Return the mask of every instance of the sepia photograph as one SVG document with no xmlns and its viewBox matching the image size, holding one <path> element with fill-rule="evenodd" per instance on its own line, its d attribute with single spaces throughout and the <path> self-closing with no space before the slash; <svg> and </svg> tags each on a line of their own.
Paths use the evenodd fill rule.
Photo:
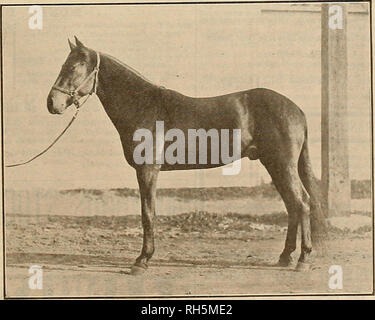
<svg viewBox="0 0 375 320">
<path fill-rule="evenodd" d="M 1 4 L 2 223 L 2 298 L 124 298 L 223 298 L 238 299 L 261 298 L 305 298 L 374 297 L 373 138 L 371 1 L 345 2 L 191 2 L 85 3 Z M 171 317 L 178 310 L 162 310 Z M 154 314 L 150 305 L 142 314 Z M 216 314 L 222 309 L 209 309 L 209 313 Z"/>
</svg>

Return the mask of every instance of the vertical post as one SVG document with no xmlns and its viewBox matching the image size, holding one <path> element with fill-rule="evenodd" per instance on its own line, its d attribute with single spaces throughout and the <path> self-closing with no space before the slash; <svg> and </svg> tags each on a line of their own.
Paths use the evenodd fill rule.
<svg viewBox="0 0 375 320">
<path fill-rule="evenodd" d="M 347 11 L 346 4 L 338 4 L 322 4 L 321 25 L 321 78 L 321 100 L 322 116 L 321 120 L 322 140 L 322 176 L 323 206 L 327 211 L 328 215 L 342 215 L 350 212 L 350 207 L 351 195 L 349 173 L 348 132 L 347 97 Z"/>
</svg>

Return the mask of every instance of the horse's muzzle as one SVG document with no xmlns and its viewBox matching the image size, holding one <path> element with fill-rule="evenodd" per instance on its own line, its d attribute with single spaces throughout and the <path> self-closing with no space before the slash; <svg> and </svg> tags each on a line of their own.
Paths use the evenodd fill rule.
<svg viewBox="0 0 375 320">
<path fill-rule="evenodd" d="M 63 101 L 58 101 L 62 99 L 60 99 L 54 95 L 55 94 L 50 93 L 47 98 L 47 105 L 48 111 L 52 114 L 61 114 L 65 111 L 66 107 L 66 101 L 64 101 L 65 99 L 61 100 Z"/>
</svg>

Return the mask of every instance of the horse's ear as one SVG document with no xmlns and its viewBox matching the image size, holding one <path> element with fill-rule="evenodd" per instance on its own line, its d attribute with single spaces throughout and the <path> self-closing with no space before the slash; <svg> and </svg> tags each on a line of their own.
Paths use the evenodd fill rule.
<svg viewBox="0 0 375 320">
<path fill-rule="evenodd" d="M 68 41 L 71 51 L 73 51 L 76 47 L 77 46 L 73 44 L 70 40 L 69 38 Z"/>
<path fill-rule="evenodd" d="M 76 44 L 78 47 L 84 47 L 83 43 L 81 41 L 80 42 L 76 36 L 74 36 Z"/>
</svg>

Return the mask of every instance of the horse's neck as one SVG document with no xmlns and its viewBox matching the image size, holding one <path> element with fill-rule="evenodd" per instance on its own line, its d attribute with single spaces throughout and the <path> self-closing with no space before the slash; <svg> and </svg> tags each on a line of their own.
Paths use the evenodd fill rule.
<svg viewBox="0 0 375 320">
<path fill-rule="evenodd" d="M 141 111 L 151 107 L 152 97 L 149 100 L 148 97 L 153 91 L 158 90 L 158 87 L 145 79 L 135 71 L 113 58 L 109 56 L 101 54 L 100 56 L 101 60 L 98 81 L 97 94 L 106 112 L 114 124 L 126 122 L 131 123 Z"/>
</svg>

